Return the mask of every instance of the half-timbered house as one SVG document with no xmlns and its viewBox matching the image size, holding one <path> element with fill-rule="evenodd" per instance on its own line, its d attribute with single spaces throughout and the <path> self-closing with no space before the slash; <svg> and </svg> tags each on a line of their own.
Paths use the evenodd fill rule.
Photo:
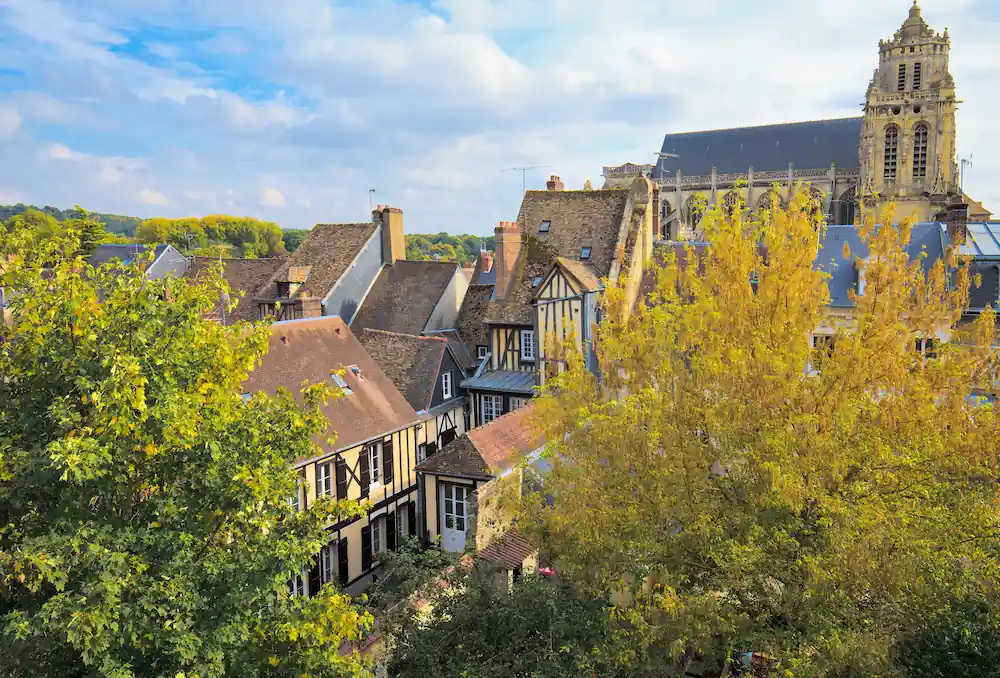
<svg viewBox="0 0 1000 678">
<path fill-rule="evenodd" d="M 419 489 L 425 522 L 423 528 L 426 542 L 438 541 L 444 550 L 459 553 L 468 551 L 477 553 L 486 560 L 510 571 L 534 569 L 537 562 L 535 549 L 516 533 L 508 501 L 519 496 L 523 479 L 521 463 L 540 452 L 545 443 L 544 436 L 531 422 L 533 408 L 529 406 L 501 417 L 460 437 L 417 466 Z"/>
<path fill-rule="evenodd" d="M 627 189 L 564 191 L 558 177 L 551 178 L 546 191 L 526 191 L 517 222 L 503 222 L 496 230 L 496 283 L 484 318 L 489 331 L 484 361 L 473 376 L 463 384 L 469 391 L 475 427 L 483 425 L 528 403 L 539 386 L 543 385 L 547 371 L 563 369 L 564 361 L 556 347 L 572 341 L 596 370 L 592 346 L 594 326 L 600 321 L 600 295 L 606 281 L 623 281 L 631 299 L 637 296 L 645 261 L 651 256 L 654 230 L 653 185 L 642 176 Z"/>
<path fill-rule="evenodd" d="M 416 477 L 417 450 L 424 442 L 424 421 L 338 316 L 274 323 L 267 354 L 245 384 L 246 393 L 261 391 L 275 393 L 280 387 L 297 394 L 303 382 L 328 383 L 340 390 L 343 397 L 328 402 L 323 408 L 336 441 L 324 445 L 315 457 L 294 462 L 302 480 L 299 494 L 291 501 L 305 509 L 320 495 L 342 500 L 367 500 L 373 507 L 368 515 L 328 525 L 329 542 L 318 555 L 315 565 L 292 584 L 294 592 L 311 595 L 327 582 L 337 582 L 351 593 L 364 589 L 380 566 L 379 554 L 394 547 L 407 536 L 419 534 L 420 524 Z"/>
</svg>

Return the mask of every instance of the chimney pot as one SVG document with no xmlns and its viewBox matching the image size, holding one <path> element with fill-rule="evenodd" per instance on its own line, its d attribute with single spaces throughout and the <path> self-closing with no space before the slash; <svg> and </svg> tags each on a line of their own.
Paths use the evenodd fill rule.
<svg viewBox="0 0 1000 678">
<path fill-rule="evenodd" d="M 564 183 L 558 175 L 550 175 L 550 179 L 547 183 L 547 191 L 562 191 L 565 187 Z"/>
</svg>

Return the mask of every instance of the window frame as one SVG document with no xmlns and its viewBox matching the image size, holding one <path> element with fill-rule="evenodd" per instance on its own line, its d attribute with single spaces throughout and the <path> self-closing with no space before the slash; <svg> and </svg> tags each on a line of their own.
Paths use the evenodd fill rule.
<svg viewBox="0 0 1000 678">
<path fill-rule="evenodd" d="M 334 550 L 335 542 L 331 542 L 321 548 L 320 553 L 319 564 L 320 580 L 323 585 L 337 581 L 337 570 L 334 561 Z"/>
<path fill-rule="evenodd" d="M 545 277 L 541 276 L 535 276 L 532 281 L 532 289 L 537 289 L 542 283 Z"/>
<path fill-rule="evenodd" d="M 326 497 L 336 498 L 334 493 L 335 479 L 334 459 L 323 462 L 317 462 L 316 469 L 317 497 L 327 496 Z M 325 475 L 320 471 L 324 469 L 326 470 Z"/>
<path fill-rule="evenodd" d="M 582 246 L 580 253 L 580 260 L 590 260 L 592 253 L 592 246 Z"/>
<path fill-rule="evenodd" d="M 293 598 L 306 597 L 307 595 L 306 585 L 307 577 L 305 573 L 298 573 L 293 578 L 291 585 L 291 595 Z"/>
<path fill-rule="evenodd" d="M 476 356 L 477 360 L 483 360 L 487 358 L 489 354 L 489 347 L 484 345 L 477 345 L 476 350 Z"/>
<path fill-rule="evenodd" d="M 491 422 L 503 416 L 503 395 L 483 394 L 480 399 L 481 407 L 480 418 L 483 425 Z M 492 414 L 487 418 L 488 409 Z M 490 406 L 486 406 L 489 400 Z"/>
<path fill-rule="evenodd" d="M 926 178 L 927 174 L 927 161 L 929 142 L 929 126 L 923 122 L 918 122 L 913 129 L 913 178 L 918 179 Z"/>
<path fill-rule="evenodd" d="M 369 491 L 374 487 L 381 487 L 383 478 L 382 469 L 382 441 L 376 441 L 366 446 L 364 453 L 368 455 L 369 467 Z"/>
<path fill-rule="evenodd" d="M 892 124 L 887 127 L 884 134 L 883 145 L 883 179 L 895 182 L 898 176 L 900 129 L 898 125 Z"/>
<path fill-rule="evenodd" d="M 454 379 L 452 371 L 446 371 L 441 374 L 442 384 L 442 395 L 444 400 L 448 400 L 455 397 L 454 390 Z"/>
<path fill-rule="evenodd" d="M 533 329 L 530 330 L 526 329 L 520 331 L 519 342 L 519 348 L 520 358 L 522 362 L 535 362 L 537 354 L 537 346 L 535 340 L 535 333 Z M 530 351 L 525 349 L 530 347 Z"/>
<path fill-rule="evenodd" d="M 551 226 L 551 220 L 543 219 L 540 223 L 539 229 L 539 233 L 549 233 Z"/>
<path fill-rule="evenodd" d="M 511 396 L 509 400 L 509 410 L 512 412 L 516 410 L 529 405 L 531 398 L 529 397 L 523 397 Z"/>
<path fill-rule="evenodd" d="M 373 556 L 373 561 L 377 560 L 378 555 L 385 552 L 385 515 L 383 514 L 372 519 L 369 524 L 371 529 L 370 533 L 371 537 L 371 552 Z"/>
</svg>

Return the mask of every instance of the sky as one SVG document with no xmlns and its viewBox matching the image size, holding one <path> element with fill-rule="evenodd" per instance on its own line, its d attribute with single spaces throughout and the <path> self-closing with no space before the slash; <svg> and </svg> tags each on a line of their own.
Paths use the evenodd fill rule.
<svg viewBox="0 0 1000 678">
<path fill-rule="evenodd" d="M 560 175 L 569 189 L 602 184 L 601 168 L 629 162 L 652 163 L 665 133 L 857 115 L 878 59 L 878 40 L 891 37 L 906 17 L 911 0 L 333 0 L 0 0 L 0 204 L 21 202 L 140 216 L 250 215 L 291 228 L 370 219 L 369 201 L 403 208 L 406 232 L 489 234 L 498 222 L 517 218 L 523 175 L 506 167 L 545 165 L 526 174 L 527 188 L 543 188 L 549 173 Z M 996 0 L 922 0 L 923 17 L 936 30 L 950 29 L 953 71 L 960 98 L 958 156 L 974 156 L 965 178 L 965 191 L 1000 213 L 1000 137 L 993 121 L 1000 98 L 1000 3 Z"/>
</svg>

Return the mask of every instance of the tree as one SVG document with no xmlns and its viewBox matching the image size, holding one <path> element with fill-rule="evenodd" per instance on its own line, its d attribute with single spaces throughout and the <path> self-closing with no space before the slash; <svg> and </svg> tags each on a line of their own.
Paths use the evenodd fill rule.
<svg viewBox="0 0 1000 678">
<path fill-rule="evenodd" d="M 625 286 L 610 286 L 597 339 L 601 382 L 571 352 L 567 371 L 552 380 L 535 409 L 548 434 L 550 470 L 544 479 L 544 496 L 534 496 L 525 504 L 522 526 L 554 561 L 557 572 L 593 595 L 621 594 L 621 609 L 642 632 L 642 652 L 650 656 L 696 655 L 718 673 L 736 652 L 758 651 L 776 657 L 785 676 L 902 675 L 892 653 L 907 632 L 944 612 L 958 600 L 992 595 L 999 583 L 996 440 L 1000 431 L 997 409 L 969 402 L 970 392 L 996 382 L 995 313 L 964 324 L 970 280 L 967 266 L 951 257 L 925 269 L 903 249 L 911 236 L 912 218 L 896 224 L 892 208 L 866 215 L 860 232 L 870 252 L 862 263 L 845 251 L 840 266 L 863 268 L 864 293 L 854 299 L 853 319 L 842 321 L 832 343 L 813 351 L 809 338 L 828 314 L 827 275 L 814 266 L 821 228 L 808 195 L 800 192 L 786 208 L 776 207 L 765 223 L 745 220 L 743 209 L 709 211 L 703 222 L 710 248 L 669 254 L 658 269 L 655 291 L 629 316 Z M 950 339 L 925 356 L 914 350 L 915 339 L 938 335 Z"/>
<path fill-rule="evenodd" d="M 508 588 L 489 567 L 482 565 L 466 568 L 455 568 L 444 578 L 438 580 L 437 593 L 428 599 L 429 611 L 405 607 L 406 618 L 390 631 L 388 675 L 402 678 L 433 678 L 449 676 L 529 676 L 534 678 L 597 675 L 604 676 L 627 675 L 623 657 L 617 654 L 624 629 L 607 614 L 607 603 L 587 597 L 573 588 L 536 576 L 528 576 Z"/>
<path fill-rule="evenodd" d="M 310 231 L 309 229 L 287 229 L 282 232 L 284 247 L 289 253 L 293 252 L 298 248 L 308 235 Z"/>
<path fill-rule="evenodd" d="M 219 269 L 207 284 L 124 275 L 122 264 L 96 269 L 87 266 L 73 237 L 57 237 L 37 243 L 30 228 L 14 228 L 0 243 L 0 285 L 11 292 L 12 326 L 0 325 L 0 577 L 0 662 L 8 676 L 115 677 L 359 676 L 364 668 L 358 656 L 340 653 L 342 640 L 356 638 L 370 625 L 371 618 L 329 585 L 311 599 L 290 597 L 289 580 L 308 567 L 326 540 L 325 524 L 359 513 L 358 504 L 321 500 L 300 513 L 288 505 L 299 478 L 290 464 L 297 458 L 314 456 L 328 424 L 319 407 L 332 393 L 324 386 L 307 387 L 300 396 L 257 394 L 243 401 L 241 385 L 267 347 L 268 327 L 224 327 L 204 319 L 226 287 Z"/>
</svg>

